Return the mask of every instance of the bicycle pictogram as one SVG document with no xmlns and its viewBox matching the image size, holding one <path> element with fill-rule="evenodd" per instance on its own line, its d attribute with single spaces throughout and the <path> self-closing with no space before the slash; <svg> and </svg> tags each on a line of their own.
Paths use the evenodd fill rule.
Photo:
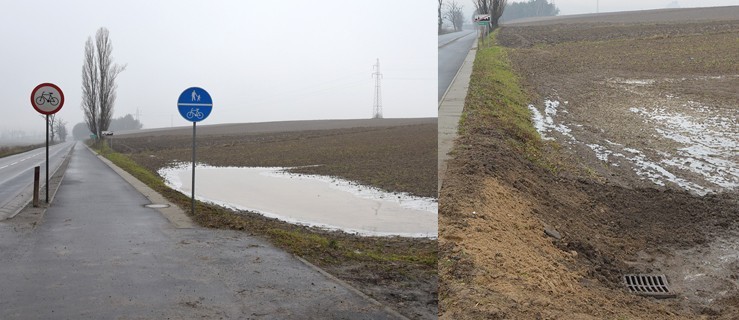
<svg viewBox="0 0 739 320">
<path fill-rule="evenodd" d="M 35 101 L 36 101 L 37 105 L 42 105 L 46 102 L 48 102 L 53 106 L 57 106 L 59 102 L 59 98 L 53 97 L 53 92 L 47 92 L 43 91 L 41 96 L 38 96 Z"/>
<path fill-rule="evenodd" d="M 194 118 L 201 119 L 205 116 L 204 115 L 203 113 L 199 111 L 199 108 L 192 108 L 187 114 L 187 118 L 190 119 Z"/>
</svg>

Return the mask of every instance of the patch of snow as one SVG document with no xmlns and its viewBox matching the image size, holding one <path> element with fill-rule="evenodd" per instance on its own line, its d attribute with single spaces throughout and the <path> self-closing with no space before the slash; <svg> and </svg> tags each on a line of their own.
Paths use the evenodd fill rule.
<svg viewBox="0 0 739 320">
<path fill-rule="evenodd" d="M 736 153 L 739 148 L 739 111 L 733 116 L 727 116 L 694 101 L 688 101 L 688 103 L 682 106 L 698 112 L 699 116 L 691 116 L 676 112 L 668 111 L 666 107 L 646 108 L 631 108 L 632 112 L 636 112 L 643 116 L 645 120 L 654 122 L 656 126 L 655 130 L 662 136 L 685 146 L 678 149 L 674 156 L 664 155 L 663 164 L 699 174 L 707 181 L 720 187 L 731 190 L 739 188 L 739 158 Z"/>
<path fill-rule="evenodd" d="M 555 131 L 560 133 L 563 135 L 568 137 L 573 140 L 576 140 L 571 134 L 571 130 L 567 125 L 560 123 L 555 124 L 555 119 L 558 112 L 567 113 L 567 111 L 563 109 L 559 109 L 560 105 L 560 102 L 556 100 L 551 100 L 547 99 L 544 103 L 544 114 L 532 104 L 527 107 L 531 111 L 533 124 L 543 140 L 553 140 L 553 137 L 548 136 L 548 133 Z"/>
<path fill-rule="evenodd" d="M 532 114 L 532 121 L 535 128 L 540 135 L 543 140 L 551 140 L 554 138 L 547 137 L 546 132 L 548 127 L 545 121 L 543 116 L 539 110 L 532 105 L 529 105 L 528 107 Z"/>
<path fill-rule="evenodd" d="M 617 78 L 613 78 L 608 80 L 610 81 L 610 82 L 619 84 L 634 85 L 644 86 L 645 85 L 651 85 L 657 82 L 653 79 L 629 79 Z"/>
<path fill-rule="evenodd" d="M 587 146 L 591 148 L 595 153 L 597 158 L 602 161 L 607 162 L 608 162 L 608 156 L 613 153 L 612 151 L 600 145 L 596 144 L 588 144 Z"/>
<path fill-rule="evenodd" d="M 569 125 L 582 128 L 581 124 L 565 124 L 557 119 L 559 113 L 565 112 L 562 108 L 566 103 L 548 99 L 544 103 L 543 111 L 532 104 L 528 106 L 532 113 L 532 120 L 536 129 L 545 140 L 553 140 L 552 133 L 557 132 L 569 138 L 568 143 L 584 145 L 591 149 L 597 159 L 618 167 L 618 159 L 626 160 L 634 166 L 635 173 L 657 185 L 664 186 L 668 181 L 686 190 L 700 194 L 715 191 L 717 187 L 730 190 L 739 189 L 739 113 L 735 109 L 710 107 L 691 100 L 680 106 L 694 112 L 689 115 L 658 106 L 653 108 L 637 107 L 628 108 L 629 112 L 636 113 L 645 123 L 654 128 L 656 134 L 652 137 L 669 139 L 681 145 L 673 154 L 659 150 L 649 150 L 649 156 L 642 151 L 605 139 L 603 143 L 583 143 L 573 136 Z M 655 80 L 616 79 L 617 83 L 637 85 L 655 84 Z M 687 171 L 700 175 L 706 183 L 696 183 L 678 175 Z M 668 99 L 676 97 L 668 94 Z"/>
<path fill-rule="evenodd" d="M 637 174 L 645 177 L 654 183 L 661 186 L 665 186 L 664 181 L 668 181 L 676 184 L 683 189 L 694 192 L 700 195 L 705 195 L 708 191 L 699 185 L 684 179 L 677 176 L 658 164 L 646 158 L 646 157 L 642 152 L 638 152 L 636 156 L 630 158 L 626 158 L 637 166 L 634 169 Z"/>
</svg>

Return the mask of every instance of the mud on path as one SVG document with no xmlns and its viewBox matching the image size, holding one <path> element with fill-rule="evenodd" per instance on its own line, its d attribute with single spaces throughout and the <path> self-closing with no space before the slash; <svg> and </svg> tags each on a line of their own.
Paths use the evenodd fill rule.
<svg viewBox="0 0 739 320">
<path fill-rule="evenodd" d="M 464 317 L 469 309 L 472 318 L 561 319 L 689 319 L 700 318 L 735 319 L 739 309 L 739 82 L 739 20 L 644 23 L 588 22 L 539 26 L 512 26 L 501 28 L 498 41 L 509 48 L 510 61 L 533 97 L 531 103 L 532 121 L 543 138 L 544 160 L 532 161 L 509 143 L 510 137 L 496 129 L 496 119 L 467 118 L 465 133 L 457 143 L 457 157 L 450 162 L 449 183 L 440 192 L 440 243 L 441 311 L 450 318 Z M 627 294 L 620 277 L 628 273 L 665 273 L 678 298 L 659 300 Z M 545 234 L 545 228 L 560 239 Z"/>
</svg>

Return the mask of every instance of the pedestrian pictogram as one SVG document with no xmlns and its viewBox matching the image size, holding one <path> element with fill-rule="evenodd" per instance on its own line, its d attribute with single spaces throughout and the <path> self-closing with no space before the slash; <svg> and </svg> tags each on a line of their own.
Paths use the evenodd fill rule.
<svg viewBox="0 0 739 320">
<path fill-rule="evenodd" d="M 193 122 L 198 122 L 208 117 L 212 110 L 212 100 L 208 92 L 201 88 L 197 87 L 191 87 L 182 92 L 177 103 L 179 112 L 184 119 Z"/>
<path fill-rule="evenodd" d="M 183 91 L 178 98 L 178 110 L 182 117 L 189 121 L 191 121 L 193 125 L 192 156 L 191 212 L 194 217 L 195 214 L 195 183 L 196 153 L 196 123 L 208 117 L 212 110 L 212 99 L 208 92 L 201 88 L 197 87 L 192 87 Z"/>
</svg>

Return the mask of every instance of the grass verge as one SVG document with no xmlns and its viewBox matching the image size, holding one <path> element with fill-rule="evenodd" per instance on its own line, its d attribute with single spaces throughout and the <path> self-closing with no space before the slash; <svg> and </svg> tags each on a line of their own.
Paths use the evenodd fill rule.
<svg viewBox="0 0 739 320">
<path fill-rule="evenodd" d="M 491 127 L 498 134 L 502 135 L 507 142 L 529 160 L 552 171 L 556 171 L 558 167 L 544 157 L 544 144 L 539 134 L 532 124 L 530 111 L 527 107 L 532 97 L 523 88 L 518 77 L 512 68 L 505 48 L 496 44 L 496 37 L 499 31 L 495 30 L 489 37 L 485 44 L 478 47 L 464 109 L 460 122 L 460 135 L 471 134 L 482 130 L 490 132 Z"/>
<path fill-rule="evenodd" d="M 35 144 L 35 145 L 13 146 L 0 146 L 0 158 L 1 158 L 17 154 L 22 153 L 38 148 L 45 146 L 45 144 Z"/>
</svg>

